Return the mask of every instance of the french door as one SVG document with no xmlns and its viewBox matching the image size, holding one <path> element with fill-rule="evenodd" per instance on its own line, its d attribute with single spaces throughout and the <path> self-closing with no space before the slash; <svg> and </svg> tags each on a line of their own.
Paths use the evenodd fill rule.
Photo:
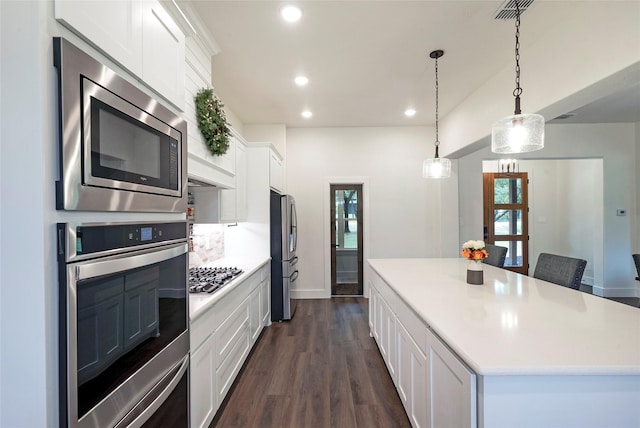
<svg viewBox="0 0 640 428">
<path fill-rule="evenodd" d="M 330 184 L 331 208 L 331 292 L 332 296 L 347 295 L 363 295 L 363 217 L 362 213 L 363 207 L 362 184 Z"/>
<path fill-rule="evenodd" d="M 527 173 L 483 173 L 484 206 L 484 240 L 488 243 L 508 248 L 504 268 L 510 270 L 527 275 L 529 266 L 528 259 L 528 183 Z"/>
</svg>

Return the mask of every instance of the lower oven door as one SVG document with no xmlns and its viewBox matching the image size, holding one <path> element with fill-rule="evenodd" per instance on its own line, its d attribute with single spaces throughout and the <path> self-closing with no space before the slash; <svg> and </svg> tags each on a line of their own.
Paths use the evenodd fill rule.
<svg viewBox="0 0 640 428">
<path fill-rule="evenodd" d="M 66 380 L 66 392 L 62 398 L 66 402 L 61 413 L 62 426 L 103 428 L 115 426 L 154 390 L 167 390 L 159 387 L 175 377 L 177 368 L 188 362 L 189 351 L 187 273 L 187 243 L 178 243 L 68 264 L 61 271 L 67 276 L 61 313 L 66 313 L 66 323 L 61 328 L 61 341 L 66 339 L 66 347 L 62 347 L 61 370 Z"/>
</svg>

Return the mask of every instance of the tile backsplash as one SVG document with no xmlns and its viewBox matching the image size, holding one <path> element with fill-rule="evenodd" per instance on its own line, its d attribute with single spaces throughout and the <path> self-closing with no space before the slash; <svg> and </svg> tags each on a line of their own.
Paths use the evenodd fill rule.
<svg viewBox="0 0 640 428">
<path fill-rule="evenodd" d="M 201 264 L 208 263 L 224 257 L 224 225 L 220 224 L 193 224 L 190 238 L 193 244 L 193 250 L 189 255 L 189 266 L 197 266 Z"/>
</svg>

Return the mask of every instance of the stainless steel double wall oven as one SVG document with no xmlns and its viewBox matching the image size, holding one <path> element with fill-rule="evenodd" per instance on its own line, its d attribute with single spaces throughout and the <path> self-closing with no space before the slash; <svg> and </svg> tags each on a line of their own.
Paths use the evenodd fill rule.
<svg viewBox="0 0 640 428">
<path fill-rule="evenodd" d="M 60 134 L 60 177 L 56 185 L 56 209 L 74 212 L 66 216 L 74 221 L 57 224 L 57 253 L 59 270 L 60 425 L 74 427 L 189 427 L 189 326 L 187 280 L 188 253 L 186 220 L 175 221 L 175 214 L 163 219 L 158 213 L 183 213 L 187 207 L 186 140 L 186 121 L 65 39 L 54 38 L 54 63 L 58 73 Z M 83 212 L 104 212 L 105 222 L 89 222 Z M 140 213 L 156 213 L 152 220 Z M 131 217 L 129 222 L 118 221 Z M 138 213 L 127 216 L 123 212 Z"/>
</svg>

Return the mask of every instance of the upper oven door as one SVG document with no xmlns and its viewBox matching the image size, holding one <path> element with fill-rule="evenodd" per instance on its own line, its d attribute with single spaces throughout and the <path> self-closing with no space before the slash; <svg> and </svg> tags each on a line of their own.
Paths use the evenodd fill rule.
<svg viewBox="0 0 640 428">
<path fill-rule="evenodd" d="M 68 401 L 67 413 L 69 426 L 96 428 L 113 425 L 129 411 L 170 371 L 189 353 L 188 310 L 188 294 L 186 288 L 187 262 L 187 243 L 179 243 L 66 264 L 65 304 L 66 320 L 61 330 L 67 335 L 65 348 Z"/>
<path fill-rule="evenodd" d="M 180 143 L 181 137 L 179 132 L 146 112 L 88 79 L 82 78 L 83 96 L 83 184 L 93 186 L 180 197 L 181 193 L 179 178 Z"/>
<path fill-rule="evenodd" d="M 63 38 L 54 38 L 54 64 L 58 72 L 58 90 L 60 130 L 60 178 L 56 183 L 56 207 L 60 210 L 138 212 L 185 212 L 187 207 L 187 125 L 184 119 L 92 57 Z"/>
</svg>

